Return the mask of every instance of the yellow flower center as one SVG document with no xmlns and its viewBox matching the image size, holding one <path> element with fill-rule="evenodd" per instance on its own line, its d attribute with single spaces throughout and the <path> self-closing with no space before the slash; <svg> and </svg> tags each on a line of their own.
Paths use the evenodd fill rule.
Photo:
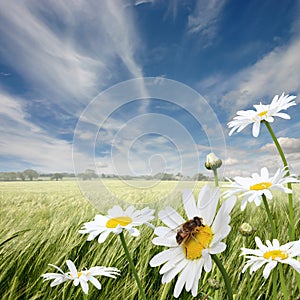
<svg viewBox="0 0 300 300">
<path fill-rule="evenodd" d="M 131 223 L 132 223 L 132 219 L 129 217 L 123 216 L 121 217 L 113 218 L 107 221 L 106 226 L 108 228 L 115 228 L 119 225 L 121 226 L 125 226 Z"/>
<path fill-rule="evenodd" d="M 79 279 L 81 277 L 83 273 L 80 271 L 80 273 L 79 271 L 77 275 Z"/>
<path fill-rule="evenodd" d="M 211 227 L 207 226 L 198 226 L 194 231 L 186 242 L 184 242 L 183 246 L 186 256 L 187 259 L 197 259 L 201 257 L 202 255 L 202 250 L 207 248 L 210 244 L 213 238 L 213 233 Z"/>
<path fill-rule="evenodd" d="M 259 115 L 257 116 L 261 117 L 265 116 L 268 112 L 269 111 L 263 111 L 257 114 Z"/>
<path fill-rule="evenodd" d="M 250 186 L 250 190 L 263 190 L 268 188 L 273 185 L 272 184 L 271 182 L 263 182 Z"/>
<path fill-rule="evenodd" d="M 263 256 L 266 259 L 272 258 L 270 259 L 275 260 L 276 258 L 283 259 L 283 260 L 288 258 L 288 253 L 284 251 L 280 250 L 270 250 L 272 251 L 265 252 Z"/>
</svg>

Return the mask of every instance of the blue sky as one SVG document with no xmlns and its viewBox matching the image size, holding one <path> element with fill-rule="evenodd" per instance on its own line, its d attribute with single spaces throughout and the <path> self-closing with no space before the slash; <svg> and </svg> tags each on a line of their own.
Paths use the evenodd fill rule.
<svg viewBox="0 0 300 300">
<path fill-rule="evenodd" d="M 236 111 L 249 109 L 261 101 L 265 104 L 270 103 L 274 95 L 284 93 L 300 95 L 300 1 L 241 1 L 233 0 L 165 1 L 161 0 L 111 1 L 1 1 L 0 22 L 0 155 L 1 171 L 14 171 L 33 168 L 41 172 L 73 171 L 73 156 L 76 171 L 92 168 L 100 173 L 137 174 L 153 174 L 161 171 L 191 175 L 198 172 L 209 174 L 203 167 L 206 155 L 212 150 L 224 160 L 222 171 L 226 176 L 249 175 L 265 165 L 274 171 L 281 165 L 267 132 L 263 127 L 258 138 L 251 137 L 251 126 L 238 134 L 228 137 L 227 123 L 235 116 Z M 197 105 L 196 100 L 183 95 L 165 100 L 155 98 L 146 80 L 133 81 L 139 99 L 134 99 L 134 93 L 127 99 L 116 103 L 114 86 L 130 79 L 152 77 L 169 89 L 168 80 L 177 81 L 179 89 L 184 86 L 192 89 L 204 98 Z M 293 171 L 300 174 L 300 136 L 299 105 L 289 108 L 290 120 L 277 119 L 272 125 L 287 155 Z M 75 143 L 72 150 L 74 131 Z M 217 137 L 219 142 L 212 141 Z"/>
</svg>

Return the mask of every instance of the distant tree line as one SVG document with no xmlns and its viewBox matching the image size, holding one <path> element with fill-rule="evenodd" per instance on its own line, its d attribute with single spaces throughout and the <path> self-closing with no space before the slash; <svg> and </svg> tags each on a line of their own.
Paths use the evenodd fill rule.
<svg viewBox="0 0 300 300">
<path fill-rule="evenodd" d="M 191 180 L 202 181 L 206 181 L 210 180 L 210 178 L 202 173 L 198 173 L 192 176 L 185 176 L 180 173 L 175 174 L 169 173 L 160 172 L 152 176 L 150 175 L 133 176 L 129 175 L 125 175 L 105 174 L 101 174 L 100 178 L 118 178 L 126 180 L 136 179 L 153 180 L 172 181 L 187 180 L 187 181 Z"/>
<path fill-rule="evenodd" d="M 31 181 L 38 178 L 39 176 L 39 175 L 35 170 L 29 169 L 27 169 L 22 172 L 1 172 L 0 175 L 0 180 L 3 181 L 15 181 L 20 180 L 22 181 L 29 180 Z"/>
<path fill-rule="evenodd" d="M 36 180 L 39 178 L 44 178 L 46 177 L 56 181 L 61 180 L 65 177 L 74 177 L 76 176 L 72 173 L 56 173 L 40 174 L 36 171 L 32 169 L 27 169 L 21 172 L 0 172 L 0 181 L 31 181 Z"/>
<path fill-rule="evenodd" d="M 78 174 L 77 177 L 82 180 L 92 180 L 100 178 L 105 178 L 129 180 L 140 179 L 148 180 L 177 181 L 181 180 L 206 181 L 210 180 L 210 178 L 202 173 L 198 173 L 192 176 L 185 176 L 180 173 L 174 174 L 161 172 L 154 175 L 146 175 L 136 176 L 126 175 L 104 174 L 98 175 L 93 169 L 87 169 L 83 172 Z M 32 169 L 27 169 L 22 172 L 0 172 L 0 181 L 23 181 L 27 180 L 31 181 L 39 179 L 41 180 L 44 178 L 57 181 L 62 180 L 66 177 L 75 177 L 75 174 L 63 172 L 64 173 L 50 173 L 40 174 L 36 171 Z"/>
</svg>

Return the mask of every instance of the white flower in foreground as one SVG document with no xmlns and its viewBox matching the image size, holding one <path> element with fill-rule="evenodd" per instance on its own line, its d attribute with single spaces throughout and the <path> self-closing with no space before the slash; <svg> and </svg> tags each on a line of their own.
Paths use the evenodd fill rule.
<svg viewBox="0 0 300 300">
<path fill-rule="evenodd" d="M 84 224 L 83 229 L 79 230 L 79 233 L 85 234 L 88 233 L 89 235 L 87 239 L 89 241 L 93 240 L 97 236 L 99 235 L 98 240 L 99 243 L 103 243 L 111 232 L 117 234 L 121 233 L 124 228 L 133 236 L 139 236 L 139 231 L 134 227 L 139 225 L 145 224 L 151 227 L 153 226 L 147 222 L 155 218 L 153 217 L 154 210 L 147 208 L 141 210 L 137 210 L 132 206 L 128 207 L 125 211 L 119 206 L 114 206 L 113 208 L 108 210 L 108 215 L 96 215 L 94 221 L 89 222 Z"/>
<path fill-rule="evenodd" d="M 277 266 L 278 263 L 282 263 L 287 264 L 294 268 L 300 274 L 300 262 L 293 258 L 300 255 L 300 240 L 291 242 L 280 246 L 278 239 L 274 239 L 272 244 L 268 239 L 266 242 L 266 246 L 262 244 L 260 238 L 256 237 L 255 238 L 256 243 L 259 249 L 255 250 L 246 248 L 242 248 L 242 254 L 240 255 L 245 255 L 249 259 L 241 272 L 244 273 L 250 266 L 250 274 L 256 271 L 261 267 L 266 264 L 263 273 L 264 278 L 268 278 L 271 271 L 273 269 Z"/>
<path fill-rule="evenodd" d="M 264 105 L 261 103 L 258 105 L 253 105 L 256 110 L 252 110 L 240 111 L 237 112 L 237 116 L 231 121 L 226 125 L 232 130 L 228 133 L 230 137 L 234 131 L 240 132 L 241 131 L 250 124 L 254 123 L 253 124 L 252 131 L 253 136 L 256 137 L 259 135 L 260 129 L 260 124 L 262 121 L 266 121 L 270 123 L 274 121 L 274 117 L 279 117 L 285 119 L 290 119 L 289 115 L 285 113 L 280 113 L 281 110 L 285 110 L 291 106 L 297 105 L 294 100 L 297 96 L 290 96 L 283 93 L 280 97 L 277 95 L 273 98 L 272 102 L 268 105 Z"/>
<path fill-rule="evenodd" d="M 291 175 L 286 177 L 287 169 L 278 169 L 276 173 L 273 177 L 269 177 L 269 173 L 267 167 L 262 167 L 260 175 L 256 173 L 252 174 L 252 177 L 234 177 L 234 181 L 229 185 L 224 185 L 224 187 L 228 187 L 230 189 L 223 194 L 227 197 L 240 193 L 243 198 L 241 205 L 242 212 L 245 209 L 248 202 L 254 202 L 258 207 L 261 203 L 263 193 L 267 199 L 273 199 L 272 190 L 277 190 L 281 191 L 285 193 L 292 193 L 292 190 L 285 187 L 284 184 L 289 183 L 293 183 L 300 182 Z"/>
<path fill-rule="evenodd" d="M 65 273 L 58 267 L 54 265 L 50 264 L 49 265 L 57 269 L 61 273 L 47 273 L 42 275 L 45 281 L 55 279 L 49 286 L 53 287 L 66 281 L 72 281 L 75 286 L 81 285 L 82 289 L 85 294 L 88 294 L 89 287 L 88 286 L 88 281 L 90 281 L 97 289 L 101 290 L 101 285 L 99 281 L 93 276 L 104 276 L 114 278 L 116 278 L 116 275 L 120 275 L 118 268 L 98 266 L 78 272 L 76 267 L 71 260 L 67 260 L 66 263 L 68 265 L 70 272 Z"/>
<path fill-rule="evenodd" d="M 170 247 L 168 249 L 156 255 L 151 259 L 150 264 L 153 267 L 164 265 L 160 270 L 160 274 L 163 274 L 162 279 L 162 283 L 168 283 L 178 274 L 179 274 L 174 291 L 174 297 L 178 298 L 185 284 L 186 291 L 191 291 L 193 296 L 196 297 L 198 290 L 198 284 L 203 268 L 207 272 L 211 271 L 212 265 L 212 259 L 210 255 L 223 252 L 226 248 L 226 244 L 221 241 L 230 233 L 230 213 L 235 203 L 235 197 L 232 197 L 223 203 L 216 215 L 216 209 L 220 195 L 220 191 L 218 187 L 211 191 L 209 186 L 205 185 L 202 189 L 199 195 L 197 205 L 191 191 L 187 190 L 183 191 L 183 202 L 187 217 L 189 221 L 188 222 L 171 207 L 167 207 L 166 209 L 159 212 L 158 216 L 167 227 L 157 227 L 155 230 L 156 237 L 152 240 L 153 244 Z M 191 230 L 185 231 L 188 227 Z"/>
</svg>

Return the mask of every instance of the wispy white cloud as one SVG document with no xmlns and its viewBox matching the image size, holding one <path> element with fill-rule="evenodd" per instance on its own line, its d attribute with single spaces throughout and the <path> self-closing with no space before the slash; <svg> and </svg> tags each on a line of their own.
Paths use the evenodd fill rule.
<svg viewBox="0 0 300 300">
<path fill-rule="evenodd" d="M 188 32 L 192 34 L 197 34 L 205 38 L 205 46 L 209 45 L 215 37 L 218 31 L 218 23 L 223 7 L 227 0 L 198 0 L 196 4 L 194 11 L 189 15 L 188 20 Z"/>
<path fill-rule="evenodd" d="M 292 171 L 299 175 L 300 173 L 300 155 L 299 151 L 300 147 L 300 138 L 278 137 L 278 141 L 282 148 L 287 158 L 290 167 Z M 278 155 L 277 150 L 274 144 L 272 143 L 266 143 L 260 150 L 261 152 L 265 152 L 269 155 L 274 157 L 274 155 Z"/>
<path fill-rule="evenodd" d="M 41 5 L 39 1 L 32 0 L 25 2 L 4 2 L 0 14 L 0 32 L 2 37 L 1 50 L 6 62 L 25 80 L 34 86 L 41 93 L 47 94 L 50 99 L 61 106 L 75 112 L 102 88 L 108 85 L 111 80 L 121 80 L 120 72 L 114 72 L 120 70 L 120 60 L 129 71 L 124 78 L 139 77 L 143 75 L 142 69 L 136 61 L 136 52 L 139 45 L 138 31 L 134 23 L 132 8 L 128 7 L 117 1 L 74 1 L 67 5 L 63 2 L 53 2 Z M 49 13 L 56 17 L 59 25 L 48 19 Z"/>
<path fill-rule="evenodd" d="M 223 77 L 223 84 L 221 79 L 216 77 L 215 88 L 220 83 L 218 92 L 223 96 L 220 104 L 231 114 L 235 113 L 236 110 L 250 108 L 252 105 L 260 102 L 267 103 L 271 102 L 274 95 L 284 92 L 289 93 L 294 93 L 298 94 L 300 91 L 300 63 L 298 58 L 298 54 L 300 50 L 300 39 L 296 38 L 290 44 L 283 46 L 277 47 L 267 54 L 253 65 L 242 70 L 226 80 Z"/>
<path fill-rule="evenodd" d="M 5 115 L 2 119 L 1 137 L 2 143 L 1 151 L 2 155 L 10 155 L 48 171 L 57 168 L 68 170 L 72 169 L 72 147 L 70 143 L 56 137 L 54 132 L 48 132 L 34 124 L 30 114 L 34 112 L 35 104 L 42 104 L 50 113 L 54 107 L 53 115 L 59 109 L 68 112 L 70 116 L 78 116 L 87 103 L 102 89 L 117 81 L 143 76 L 142 68 L 138 62 L 138 50 L 141 46 L 138 29 L 135 25 L 135 19 L 133 13 L 133 6 L 127 6 L 121 1 L 71 1 L 67 3 L 60 1 L 48 3 L 32 0 L 19 3 L 1 1 L 3 9 L 0 10 L 0 29 L 1 39 L 0 50 L 3 60 L 29 85 L 25 97 L 12 95 L 7 91 L 1 95 L 3 104 L 1 111 Z M 96 119 L 104 119 L 111 104 L 107 100 L 94 115 Z M 140 94 L 147 98 L 147 89 L 142 83 L 135 88 L 140 90 Z M 82 168 L 88 168 L 83 164 L 87 160 L 83 151 L 77 155 L 83 163 Z M 90 135 L 83 131 L 81 138 L 90 139 Z M 116 127 L 107 129 L 107 133 L 111 136 Z M 146 111 L 147 107 L 140 105 L 140 112 Z M 30 96 L 36 97 L 43 100 L 33 100 Z M 22 145 L 26 145 L 26 149 L 22 150 Z M 14 122 L 15 126 L 8 126 Z"/>
<path fill-rule="evenodd" d="M 4 92 L 0 91 L 1 102 L 0 121 L 0 132 L 1 138 L 0 145 L 0 156 L 5 157 L 14 158 L 16 162 L 21 161 L 26 164 L 31 165 L 39 171 L 72 171 L 72 149 L 70 143 L 50 136 L 43 130 L 31 122 L 27 119 L 28 115 L 24 112 L 24 108 L 19 98 L 14 98 L 8 95 Z M 10 165 L 6 165 L 5 168 L 10 169 Z"/>
</svg>

